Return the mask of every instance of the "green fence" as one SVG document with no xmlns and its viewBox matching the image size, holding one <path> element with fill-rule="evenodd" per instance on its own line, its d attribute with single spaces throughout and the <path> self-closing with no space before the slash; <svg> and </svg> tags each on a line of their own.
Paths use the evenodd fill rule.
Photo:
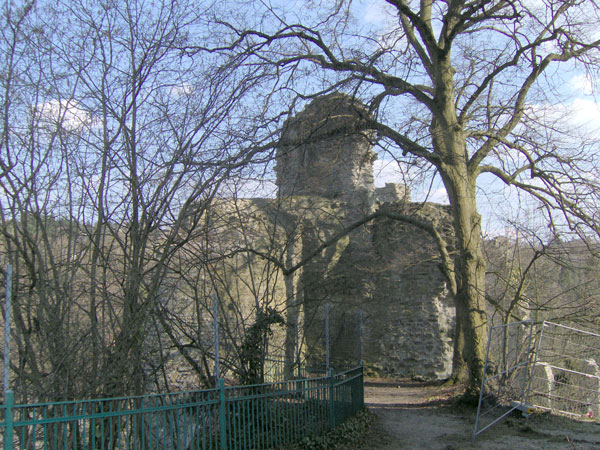
<svg viewBox="0 0 600 450">
<path fill-rule="evenodd" d="M 266 449 L 297 441 L 306 436 L 318 435 L 339 424 L 364 406 L 363 371 L 360 366 L 336 374 L 332 371 L 324 376 L 250 386 L 224 387 L 222 379 L 217 389 L 136 397 L 116 398 L 23 405 L 12 405 L 12 398 L 7 395 L 6 404 L 1 406 L 2 415 L 0 425 L 2 449 L 217 449 Z"/>
</svg>

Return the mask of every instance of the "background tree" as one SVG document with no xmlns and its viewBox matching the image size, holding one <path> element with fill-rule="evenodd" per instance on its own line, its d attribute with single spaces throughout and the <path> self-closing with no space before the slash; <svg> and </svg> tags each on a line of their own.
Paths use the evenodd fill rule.
<svg viewBox="0 0 600 450">
<path fill-rule="evenodd" d="M 231 196 L 214 200 L 209 210 L 205 211 L 201 221 L 203 233 L 199 233 L 177 252 L 177 260 L 170 269 L 173 288 L 161 298 L 159 320 L 171 343 L 199 377 L 210 386 L 214 372 L 214 317 L 213 294 L 217 294 L 220 350 L 220 376 L 230 375 L 239 380 L 249 379 L 248 361 L 253 357 L 254 376 L 262 376 L 266 356 L 283 359 L 283 342 L 269 342 L 267 330 L 286 313 L 287 303 L 280 268 L 276 263 L 285 251 L 286 237 L 278 222 L 280 212 L 276 200 L 239 198 L 233 191 Z"/>
<path fill-rule="evenodd" d="M 377 132 L 378 144 L 400 161 L 441 177 L 452 210 L 456 240 L 456 259 L 446 261 L 444 270 L 456 299 L 458 326 L 457 342 L 464 343 L 460 354 L 468 366 L 468 393 L 477 393 L 482 379 L 487 325 L 485 295 L 486 266 L 482 251 L 481 220 L 477 205 L 477 187 L 485 188 L 495 178 L 514 191 L 519 191 L 533 198 L 548 221 L 551 234 L 563 230 L 587 237 L 599 230 L 593 219 L 598 199 L 595 147 L 576 134 L 566 119 L 557 116 L 555 105 L 565 104 L 558 87 L 564 80 L 554 75 L 559 66 L 593 73 L 598 61 L 597 27 L 600 7 L 594 2 L 575 0 L 547 0 L 540 2 L 522 0 L 422 1 L 387 0 L 386 26 L 376 29 L 355 18 L 362 5 L 342 0 L 334 2 L 317 2 L 305 11 L 257 2 L 244 2 L 244 18 L 228 11 L 227 22 L 222 19 L 213 22 L 215 41 L 210 47 L 187 49 L 191 53 L 223 54 L 235 49 L 242 66 L 261 68 L 269 93 L 260 118 L 269 107 L 274 113 L 264 127 L 273 126 L 275 119 L 310 97 L 337 90 L 345 91 L 369 106 L 370 115 L 362 113 L 369 127 Z M 457 358 L 454 373 L 461 374 Z"/>
<path fill-rule="evenodd" d="M 198 222 L 223 181 L 257 157 L 261 150 L 245 145 L 244 112 L 239 100 L 247 94 L 254 71 L 248 69 L 232 70 L 228 58 L 185 58 L 179 50 L 203 24 L 201 7 L 195 2 L 91 2 L 84 1 L 8 2 L 2 6 L 2 39 L 0 43 L 2 98 L 0 205 L 2 239 L 0 243 L 1 265 L 13 264 L 15 274 L 13 299 L 15 320 L 14 341 L 18 350 L 12 366 L 19 401 L 131 394 L 147 391 L 155 378 L 148 361 L 160 353 L 160 343 L 155 338 L 152 318 L 165 287 L 171 261 L 178 250 L 198 232 Z"/>
<path fill-rule="evenodd" d="M 486 278 L 486 296 L 490 305 L 490 319 L 495 325 L 524 320 L 531 318 L 538 322 L 545 320 L 582 329 L 595 330 L 598 326 L 600 307 L 600 287 L 597 275 L 598 261 L 586 243 L 576 238 L 566 243 L 558 239 L 547 243 L 531 230 L 522 229 L 520 234 L 513 238 L 499 237 L 485 241 L 485 255 L 488 262 Z"/>
</svg>

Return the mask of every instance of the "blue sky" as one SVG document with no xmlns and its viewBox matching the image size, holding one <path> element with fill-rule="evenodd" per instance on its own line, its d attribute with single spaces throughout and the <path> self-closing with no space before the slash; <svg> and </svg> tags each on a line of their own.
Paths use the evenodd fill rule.
<svg viewBox="0 0 600 450">
<path fill-rule="evenodd" d="M 594 88 L 595 80 L 575 65 L 562 65 L 549 74 L 560 90 L 551 93 L 543 102 L 535 103 L 531 102 L 526 106 L 551 120 L 559 118 L 568 125 L 573 133 L 587 136 L 600 142 L 600 103 Z M 483 229 L 485 234 L 494 235 L 507 233 L 507 222 L 522 222 L 538 227 L 545 227 L 544 221 L 538 212 L 537 205 L 521 194 L 515 189 L 507 188 L 492 175 L 480 175 L 479 183 L 478 206 L 483 219 Z M 417 182 L 406 176 L 388 154 L 380 151 L 379 158 L 374 164 L 375 186 L 380 187 L 388 183 L 401 183 L 409 178 L 412 201 L 428 201 L 438 203 L 447 203 L 448 199 L 440 178 L 424 178 Z M 352 2 L 353 11 L 358 21 L 357 26 L 369 28 L 373 31 L 383 33 L 392 26 L 397 26 L 397 20 L 393 14 L 393 8 L 383 0 L 363 0 Z M 251 193 L 243 196 L 274 195 L 275 189 L 271 182 L 259 186 L 257 182 L 250 182 L 243 190 Z M 542 0 L 529 0 L 533 4 L 544 8 Z M 297 0 L 296 7 L 306 5 L 307 1 Z M 296 10 L 288 7 L 288 11 Z"/>
<path fill-rule="evenodd" d="M 583 135 L 600 142 L 600 98 L 594 88 L 594 78 L 598 74 L 586 74 L 582 69 L 572 65 L 560 65 L 551 75 L 561 91 L 553 93 L 555 103 L 529 103 L 529 107 L 550 117 L 564 118 L 574 133 Z M 539 222 L 542 227 L 542 219 L 536 216 L 536 205 L 519 195 L 516 190 L 507 188 L 494 177 L 483 175 L 479 180 L 478 206 L 484 222 L 483 229 L 487 234 L 500 234 L 506 231 L 506 220 L 514 221 Z M 392 7 L 382 0 L 363 0 L 355 3 L 355 11 L 366 24 L 382 31 L 397 24 Z M 422 201 L 426 200 L 438 203 L 448 203 L 447 195 L 440 178 L 426 179 L 421 183 L 411 186 L 413 201 Z M 387 182 L 398 182 L 402 175 L 396 164 L 383 154 L 375 163 L 376 186 L 382 186 Z M 544 0 L 529 0 L 531 5 L 545 8 Z"/>
</svg>

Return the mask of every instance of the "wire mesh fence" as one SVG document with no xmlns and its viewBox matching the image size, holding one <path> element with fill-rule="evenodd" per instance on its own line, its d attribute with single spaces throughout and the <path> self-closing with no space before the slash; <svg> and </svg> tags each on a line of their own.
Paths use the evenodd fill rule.
<svg viewBox="0 0 600 450">
<path fill-rule="evenodd" d="M 600 335 L 594 333 L 544 321 L 538 345 L 535 366 L 532 372 L 528 401 L 538 409 L 579 418 L 600 420 Z"/>
<path fill-rule="evenodd" d="M 523 408 L 528 378 L 528 368 L 533 355 L 532 349 L 533 321 L 521 321 L 491 327 L 489 332 L 484 375 L 482 383 L 474 433 L 474 438 L 518 408 Z"/>
<path fill-rule="evenodd" d="M 544 321 L 536 331 L 531 321 L 511 323 L 490 328 L 486 361 L 473 439 L 516 409 L 526 412 L 547 411 L 579 419 L 600 421 L 600 334 Z"/>
</svg>

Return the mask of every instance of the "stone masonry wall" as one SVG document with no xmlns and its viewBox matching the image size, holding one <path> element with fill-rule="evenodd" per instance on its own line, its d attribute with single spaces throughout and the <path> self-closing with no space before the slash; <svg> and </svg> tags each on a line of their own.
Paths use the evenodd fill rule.
<svg viewBox="0 0 600 450">
<path fill-rule="evenodd" d="M 361 310 L 361 332 L 362 354 L 368 373 L 391 376 L 418 376 L 426 378 L 444 378 L 450 374 L 455 310 L 441 271 L 438 253 L 432 238 L 412 226 L 388 219 L 379 218 L 352 231 L 306 264 L 297 280 L 295 294 L 302 298 L 304 337 L 310 354 L 321 360 L 324 350 L 324 304 L 329 303 L 330 341 L 331 362 L 339 365 L 355 361 L 357 353 L 356 313 Z M 451 221 L 446 206 L 411 204 L 408 191 L 404 186 L 388 183 L 385 187 L 375 189 L 373 181 L 373 162 L 375 158 L 371 143 L 372 135 L 364 129 L 365 108 L 345 95 L 333 94 L 313 101 L 300 113 L 285 124 L 277 156 L 276 168 L 280 199 L 288 202 L 288 211 L 301 226 L 299 258 L 307 256 L 319 245 L 346 227 L 381 207 L 436 220 L 451 231 Z"/>
</svg>

